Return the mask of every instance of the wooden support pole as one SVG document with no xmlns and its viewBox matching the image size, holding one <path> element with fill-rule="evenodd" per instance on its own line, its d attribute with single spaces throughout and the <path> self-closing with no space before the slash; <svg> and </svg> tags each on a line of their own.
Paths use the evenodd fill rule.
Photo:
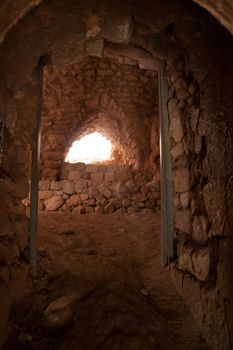
<svg viewBox="0 0 233 350">
<path fill-rule="evenodd" d="M 37 79 L 38 93 L 36 112 L 35 121 L 35 126 L 33 134 L 32 150 L 31 167 L 31 181 L 30 204 L 30 235 L 29 254 L 29 258 L 32 270 L 32 274 L 35 275 L 36 273 L 37 259 L 37 236 L 38 214 L 38 198 L 39 176 L 40 150 L 41 128 L 41 117 L 43 97 L 43 82 L 44 68 L 45 62 L 43 58 L 40 58 L 35 70 L 36 78 Z"/>
<path fill-rule="evenodd" d="M 174 257 L 174 230 L 173 215 L 172 192 L 172 170 L 171 166 L 170 143 L 169 125 L 168 106 L 167 108 L 168 100 L 168 76 L 166 68 L 162 67 L 159 71 L 159 89 L 160 111 L 160 166 L 161 188 L 161 262 L 163 266 L 167 266 Z"/>
</svg>

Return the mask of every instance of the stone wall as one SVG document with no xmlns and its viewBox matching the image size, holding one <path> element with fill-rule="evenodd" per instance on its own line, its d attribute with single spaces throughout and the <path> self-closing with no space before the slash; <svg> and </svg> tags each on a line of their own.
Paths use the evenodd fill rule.
<svg viewBox="0 0 233 350">
<path fill-rule="evenodd" d="M 72 65 L 68 65 L 61 69 L 46 70 L 44 85 L 44 109 L 42 117 L 41 162 L 41 178 L 59 178 L 62 164 L 73 141 L 92 131 L 102 132 L 112 143 L 113 150 L 117 153 L 118 159 L 121 163 L 131 164 L 141 168 L 148 172 L 156 172 L 157 168 L 154 161 L 159 155 L 159 143 L 158 128 L 159 124 L 157 74 L 154 70 L 139 69 L 137 62 L 132 60 L 125 60 L 121 63 L 114 59 L 93 57 L 89 56 Z"/>
<path fill-rule="evenodd" d="M 40 210 L 44 210 L 53 211 L 57 210 L 66 211 L 71 211 L 76 214 L 95 213 L 99 214 L 106 213 L 112 213 L 119 210 L 123 213 L 130 213 L 138 211 L 150 211 L 154 212 L 160 208 L 160 189 L 159 174 L 150 181 L 143 173 L 133 171 L 130 166 L 88 164 L 80 163 L 73 164 L 65 163 L 63 170 L 63 180 L 59 181 L 53 180 L 40 180 L 39 203 Z M 29 206 L 29 201 L 25 199 L 24 203 Z"/>
</svg>

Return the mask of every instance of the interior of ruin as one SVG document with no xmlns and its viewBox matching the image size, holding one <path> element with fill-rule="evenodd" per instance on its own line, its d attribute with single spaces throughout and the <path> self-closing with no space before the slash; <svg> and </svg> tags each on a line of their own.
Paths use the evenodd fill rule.
<svg viewBox="0 0 233 350">
<path fill-rule="evenodd" d="M 233 147 L 233 4 L 231 0 L 112 0 L 58 0 L 2 0 L 0 6 L 0 310 L 0 349 L 7 350 L 69 350 L 132 350 L 174 349 L 181 350 L 233 350 Z M 112 150 L 109 160 L 89 162 L 67 162 L 67 155 L 74 141 L 96 132 L 111 140 Z"/>
</svg>

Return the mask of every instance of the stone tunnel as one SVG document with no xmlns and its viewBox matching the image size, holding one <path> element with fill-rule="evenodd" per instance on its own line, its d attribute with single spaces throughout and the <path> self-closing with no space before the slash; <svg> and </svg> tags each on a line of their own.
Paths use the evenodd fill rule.
<svg viewBox="0 0 233 350">
<path fill-rule="evenodd" d="M 91 350 L 132 349 L 233 350 L 233 280 L 232 276 L 233 182 L 233 39 L 233 6 L 230 0 L 207 1 L 201 0 L 128 1 L 20 0 L 13 2 L 5 0 L 0 5 L 0 224 L 0 347 L 4 350 L 70 349 Z M 73 143 L 94 132 L 101 134 L 111 141 L 112 149 L 111 157 L 105 161 L 68 163 L 66 158 Z M 35 272 L 30 264 L 33 251 L 37 259 Z M 32 234 L 35 240 L 32 252 Z"/>
</svg>

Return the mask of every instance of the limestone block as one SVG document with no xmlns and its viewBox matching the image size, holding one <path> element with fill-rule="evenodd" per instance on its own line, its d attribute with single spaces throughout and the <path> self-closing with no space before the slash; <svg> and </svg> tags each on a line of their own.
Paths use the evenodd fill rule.
<svg viewBox="0 0 233 350">
<path fill-rule="evenodd" d="M 150 192 L 147 193 L 148 199 L 159 200 L 161 199 L 161 195 L 160 192 L 154 191 Z"/>
<path fill-rule="evenodd" d="M 73 306 L 76 299 L 77 301 L 77 297 L 74 292 L 69 294 L 65 295 L 51 302 L 48 306 L 44 312 L 44 317 L 46 326 L 50 328 L 53 328 L 58 329 L 67 325 L 72 322 L 73 317 L 74 313 L 74 309 Z"/>
<path fill-rule="evenodd" d="M 202 148 L 202 137 L 200 135 L 196 134 L 194 136 L 194 150 L 196 154 L 199 154 L 201 152 Z"/>
<path fill-rule="evenodd" d="M 69 207 L 74 207 L 79 205 L 80 203 L 80 196 L 77 194 L 75 194 L 71 196 L 70 197 L 66 202 L 66 203 L 68 206 Z"/>
<path fill-rule="evenodd" d="M 87 191 L 87 184 L 85 180 L 82 179 L 80 180 L 75 183 L 75 192 L 78 193 L 82 193 Z"/>
<path fill-rule="evenodd" d="M 90 173 L 96 173 L 97 171 L 97 165 L 93 164 L 87 164 L 86 167 L 86 171 Z"/>
<path fill-rule="evenodd" d="M 82 194 L 81 192 L 80 197 L 81 202 L 83 202 L 87 200 L 88 200 L 89 196 L 87 192 L 83 193 Z"/>
<path fill-rule="evenodd" d="M 95 212 L 94 211 L 94 207 L 92 206 L 86 206 L 85 209 L 85 213 L 87 214 Z"/>
<path fill-rule="evenodd" d="M 48 191 L 44 190 L 46 191 L 39 191 L 38 196 L 39 200 L 45 200 L 50 198 L 53 197 L 53 191 L 47 190 Z"/>
<path fill-rule="evenodd" d="M 85 207 L 84 207 L 80 205 L 79 206 L 73 209 L 72 213 L 75 215 L 77 215 L 75 214 L 79 215 L 85 214 Z"/>
<path fill-rule="evenodd" d="M 175 115 L 180 115 L 181 112 L 178 107 L 178 102 L 179 102 L 177 98 L 175 97 L 171 99 L 170 99 L 168 103 L 168 110 L 170 119 Z"/>
<path fill-rule="evenodd" d="M 96 200 L 94 199 L 89 199 L 85 201 L 85 206 L 88 207 L 94 207 L 96 203 Z"/>
<path fill-rule="evenodd" d="M 180 255 L 179 253 L 178 262 L 178 267 L 179 269 L 184 271 L 188 271 L 192 273 L 193 273 L 192 256 L 192 249 L 190 249 L 187 247 L 186 251 L 183 251 Z"/>
<path fill-rule="evenodd" d="M 115 198 L 112 199 L 112 203 L 113 205 L 115 210 L 120 208 L 122 204 L 121 200 L 119 200 L 119 199 L 115 197 Z"/>
<path fill-rule="evenodd" d="M 146 201 L 145 204 L 146 208 L 153 209 L 156 207 L 156 201 L 154 199 L 150 199 Z"/>
<path fill-rule="evenodd" d="M 173 177 L 174 191 L 179 192 L 185 192 L 190 190 L 191 188 L 190 178 L 190 174 L 189 169 L 185 168 L 179 168 L 174 171 L 173 172 Z"/>
<path fill-rule="evenodd" d="M 193 219 L 192 226 L 193 230 L 192 237 L 196 242 L 206 242 L 208 239 L 208 219 L 205 217 L 201 215 L 202 216 L 194 216 Z"/>
<path fill-rule="evenodd" d="M 50 189 L 53 190 L 57 190 L 55 191 L 59 190 L 62 190 L 63 186 L 63 183 L 61 181 L 57 181 L 53 180 L 52 182 L 51 180 Z"/>
<path fill-rule="evenodd" d="M 72 169 L 80 172 L 84 172 L 86 169 L 86 164 L 84 163 L 79 162 L 74 164 L 74 169 Z"/>
<path fill-rule="evenodd" d="M 183 143 L 178 143 L 171 149 L 171 153 L 174 158 L 176 158 L 181 157 L 184 153 L 184 147 Z"/>
<path fill-rule="evenodd" d="M 102 183 L 103 181 L 103 173 L 99 172 L 100 173 L 92 173 L 91 176 L 91 181 L 92 181 L 94 185 L 98 185 Z"/>
<path fill-rule="evenodd" d="M 181 231 L 186 233 L 191 234 L 192 230 L 191 219 L 191 213 L 190 209 L 182 209 L 180 210 L 176 210 L 175 215 L 175 227 Z"/>
<path fill-rule="evenodd" d="M 137 186 L 133 180 L 131 180 L 125 183 L 125 184 L 127 187 L 130 194 L 132 194 L 138 192 L 140 187 L 138 185 Z"/>
<path fill-rule="evenodd" d="M 170 134 L 176 142 L 180 142 L 183 139 L 184 133 L 183 125 L 181 117 L 178 115 L 173 115 L 170 120 L 169 129 Z"/>
<path fill-rule="evenodd" d="M 189 93 L 185 88 L 181 87 L 177 89 L 176 90 L 176 95 L 179 101 L 186 100 L 188 99 L 190 95 L 189 94 Z"/>
<path fill-rule="evenodd" d="M 89 187 L 87 191 L 89 196 L 89 198 L 96 198 L 99 194 L 99 192 L 97 188 L 95 187 Z"/>
<path fill-rule="evenodd" d="M 98 195 L 96 198 L 96 202 L 98 206 L 105 206 L 107 203 L 107 199 L 101 195 Z"/>
<path fill-rule="evenodd" d="M 201 280 L 199 281 L 204 281 L 208 279 L 210 273 L 212 262 L 212 253 L 210 248 L 208 247 L 206 248 L 195 251 L 192 255 L 193 272 L 197 279 Z"/>
<path fill-rule="evenodd" d="M 151 191 L 155 191 L 160 192 L 160 181 L 153 180 L 153 181 L 148 182 L 147 184 L 146 182 L 146 187 Z"/>
<path fill-rule="evenodd" d="M 56 190 L 58 191 L 53 191 L 53 194 L 56 195 L 63 196 L 64 194 L 62 190 Z M 64 197 L 64 199 L 65 199 L 65 198 Z"/>
<path fill-rule="evenodd" d="M 81 178 L 84 179 L 88 180 L 88 178 L 89 180 L 91 176 L 89 172 L 82 172 L 81 174 Z"/>
<path fill-rule="evenodd" d="M 102 214 L 104 212 L 104 208 L 101 206 L 96 206 L 95 209 L 95 213 L 98 214 Z"/>
<path fill-rule="evenodd" d="M 74 194 L 75 192 L 75 187 L 74 182 L 66 180 L 62 181 L 62 188 L 64 193 L 67 194 Z"/>
<path fill-rule="evenodd" d="M 104 206 L 104 212 L 107 213 L 113 213 L 114 211 L 114 206 L 112 202 L 110 201 L 109 203 Z"/>
<path fill-rule="evenodd" d="M 68 176 L 68 180 L 73 181 L 77 181 L 81 179 L 81 174 L 83 174 L 79 171 L 75 170 L 71 170 L 70 172 L 69 170 Z"/>
<path fill-rule="evenodd" d="M 117 193 L 128 193 L 128 188 L 125 183 L 121 182 L 120 182 L 116 184 L 115 188 Z"/>
<path fill-rule="evenodd" d="M 62 205 L 62 208 L 61 206 L 59 210 L 64 211 L 70 211 L 70 208 L 66 203 Z"/>
<path fill-rule="evenodd" d="M 191 117 L 190 120 L 190 124 L 191 128 L 194 133 L 197 133 L 198 121 L 199 121 L 200 109 L 193 106 L 189 109 L 190 117 Z"/>
<path fill-rule="evenodd" d="M 128 208 L 131 204 L 130 200 L 127 198 L 123 198 L 122 201 L 122 205 L 124 208 Z"/>
<path fill-rule="evenodd" d="M 175 196 L 173 199 L 173 205 L 175 209 L 180 209 L 181 207 L 180 197 L 179 196 Z"/>
<path fill-rule="evenodd" d="M 133 195 L 132 194 L 132 199 L 136 200 L 134 201 L 137 202 L 145 202 L 147 199 L 147 195 L 145 193 L 141 192 L 140 192 L 138 193 L 137 193 Z"/>
<path fill-rule="evenodd" d="M 97 172 L 104 173 L 108 172 L 108 166 L 104 165 L 99 165 L 97 171 Z"/>
<path fill-rule="evenodd" d="M 64 203 L 64 199 L 60 196 L 55 196 L 49 199 L 44 202 L 45 206 L 48 211 L 54 211 L 60 208 Z"/>
<path fill-rule="evenodd" d="M 104 181 L 107 182 L 114 182 L 116 180 L 116 176 L 114 172 L 106 172 L 104 175 Z"/>
<path fill-rule="evenodd" d="M 186 191 L 188 192 L 185 192 L 181 194 L 180 195 L 180 201 L 182 208 L 188 208 L 191 202 L 192 195 L 191 191 Z"/>
<path fill-rule="evenodd" d="M 130 172 L 130 170 L 128 166 L 123 166 L 119 167 L 116 171 L 116 178 L 118 182 L 126 182 L 130 180 L 131 180 L 132 176 Z"/>
<path fill-rule="evenodd" d="M 40 180 L 39 183 L 39 190 L 43 191 L 51 189 L 50 188 L 50 180 Z"/>
<path fill-rule="evenodd" d="M 106 12 L 106 16 L 103 24 L 102 32 L 103 38 L 110 42 L 121 44 L 125 44 L 129 42 L 130 38 L 133 28 L 133 24 L 132 17 L 130 12 L 130 8 L 126 2 L 118 2 L 118 5 L 116 6 L 109 2 L 105 10 Z"/>
<path fill-rule="evenodd" d="M 112 197 L 112 193 L 106 186 L 102 185 L 101 184 L 98 188 L 99 193 L 108 199 Z"/>
</svg>

